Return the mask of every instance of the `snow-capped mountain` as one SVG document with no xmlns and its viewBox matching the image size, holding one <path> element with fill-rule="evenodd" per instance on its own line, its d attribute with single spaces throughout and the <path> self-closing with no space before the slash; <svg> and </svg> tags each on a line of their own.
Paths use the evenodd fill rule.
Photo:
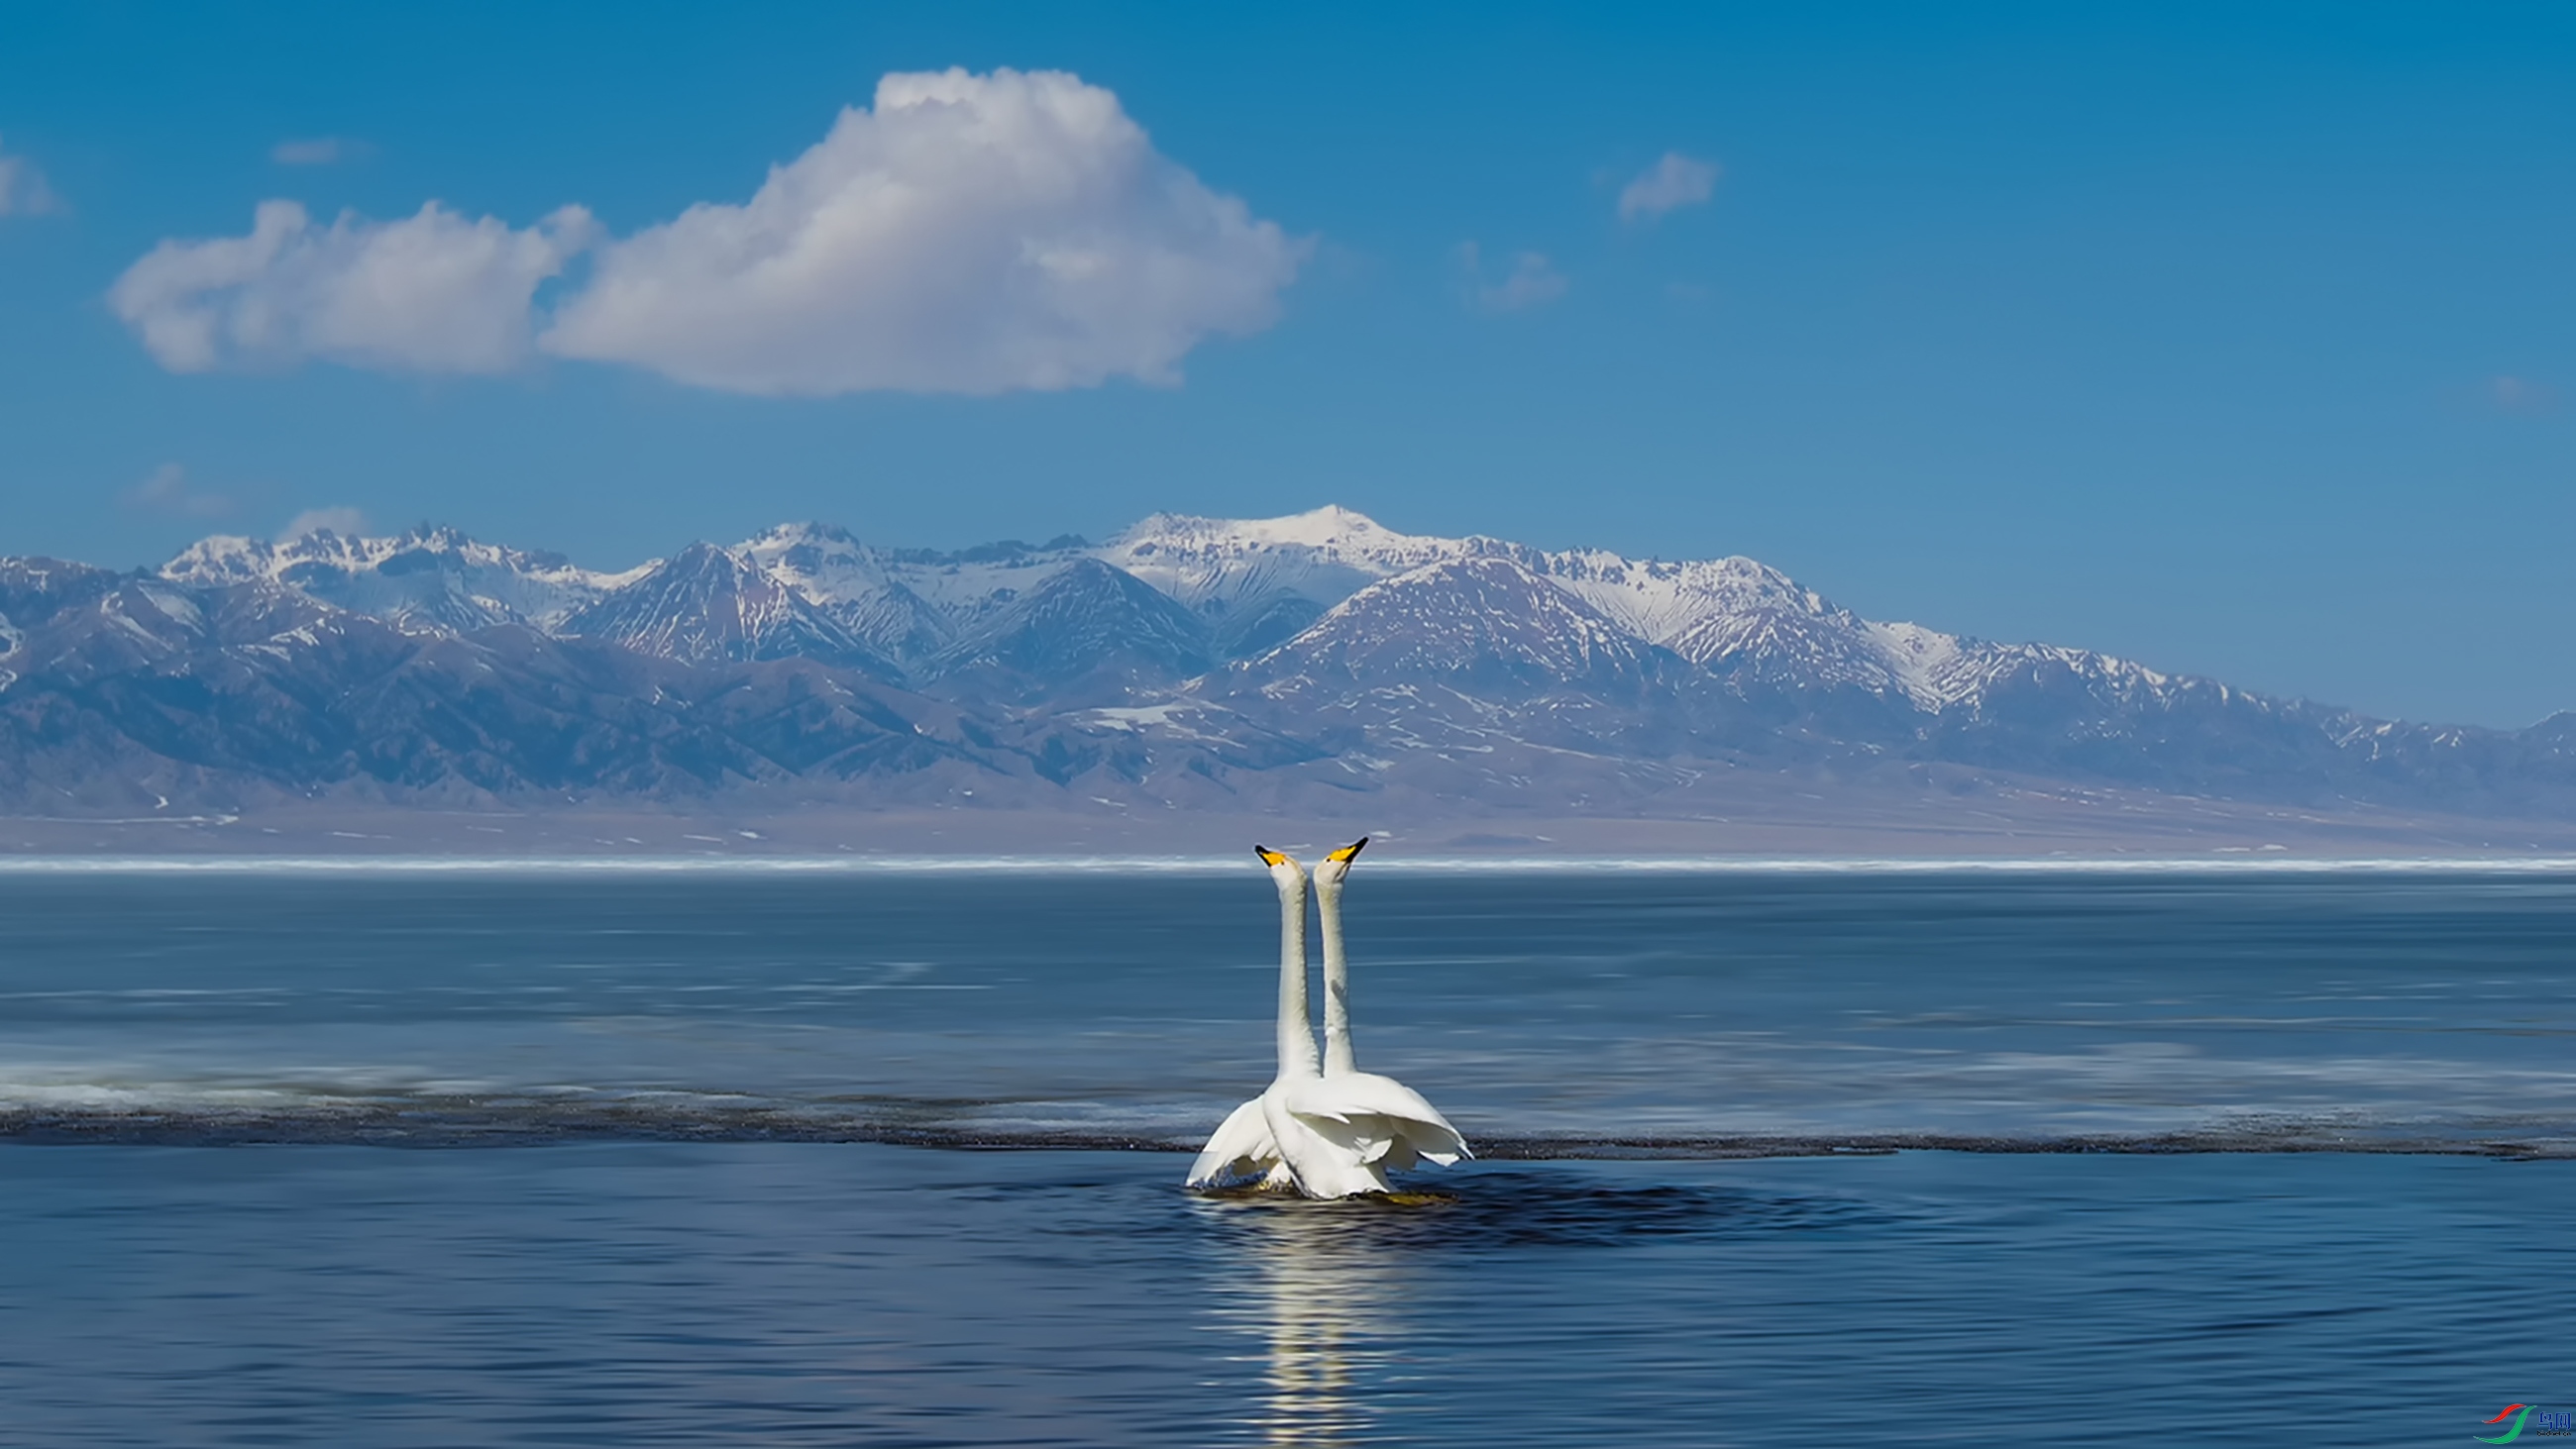
<svg viewBox="0 0 2576 1449">
<path fill-rule="evenodd" d="M 263 579 L 283 584 L 318 600 L 410 628 L 457 631 L 504 623 L 525 623 L 551 630 L 576 610 L 638 579 L 650 565 L 616 574 L 579 569 L 559 554 L 524 551 L 480 543 L 452 529 L 423 526 L 391 537 L 351 538 L 323 528 L 279 544 L 235 536 L 213 536 L 190 547 L 161 568 L 162 577 L 183 584 L 231 584 Z"/>
<path fill-rule="evenodd" d="M 1037 545 L 1004 543 L 946 553 L 872 546 L 829 524 L 784 524 L 727 549 L 697 544 L 680 574 L 660 560 L 618 573 L 579 569 L 561 556 L 502 548 L 427 526 L 387 538 L 344 538 L 325 530 L 283 544 L 221 536 L 193 545 L 160 570 L 171 582 L 213 584 L 265 579 L 409 630 L 463 632 L 521 622 L 556 635 L 606 637 L 671 658 L 843 657 L 852 644 L 923 682 L 992 654 L 969 641 L 993 637 L 997 622 L 1076 565 L 1105 565 L 1171 599 L 1199 621 L 1186 647 L 1171 619 L 1157 624 L 1171 668 L 1196 659 L 1248 659 L 1285 644 L 1366 587 L 1428 567 L 1495 558 L 1550 581 L 1630 638 L 1667 649 L 1743 690 L 1854 690 L 1935 714 L 1970 705 L 1995 681 L 2051 670 L 2070 672 L 2124 698 L 2177 687 L 2171 678 L 2091 651 L 1979 641 L 1908 624 L 1865 621 L 1764 564 L 1741 556 L 1709 561 L 1634 560 L 1603 550 L 1544 551 L 1492 538 L 1404 535 L 1343 507 L 1243 521 L 1158 513 L 1097 546 L 1072 537 Z M 1072 639 L 1129 628 L 1111 593 L 1094 588 L 1054 600 L 1049 618 Z M 1111 610 L 1098 620 L 1073 618 L 1083 597 Z M 729 616 L 688 623 L 693 608 Z M 1017 649 L 1037 648 L 1023 627 Z"/>
<path fill-rule="evenodd" d="M 952 641 L 957 624 L 899 578 L 889 550 L 865 546 L 841 528 L 815 522 L 777 526 L 737 546 L 733 553 L 806 598 L 861 641 L 888 658 L 910 667 L 934 657 Z"/>
<path fill-rule="evenodd" d="M 701 542 L 634 569 L 608 573 L 426 527 L 385 538 L 205 539 L 146 577 L 42 560 L 0 560 L 0 799 L 89 801 L 104 809 L 173 796 L 568 797 L 760 789 L 779 799 L 1332 810 L 1383 797 L 1422 811 L 1690 812 L 1709 782 L 1789 777 L 1873 790 L 2037 780 L 2310 806 L 2369 804 L 2576 819 L 2576 727 L 2561 719 L 2520 733 L 2397 725 L 2062 646 L 1987 641 L 1861 617 L 1751 558 L 1675 561 L 1396 532 L 1343 508 L 1254 521 L 1157 514 L 1099 544 L 1069 537 L 943 552 L 875 545 L 823 523 L 786 524 L 729 547 Z"/>
<path fill-rule="evenodd" d="M 566 617 L 553 631 L 566 637 L 608 640 L 636 652 L 692 664 L 804 657 L 891 676 L 895 668 L 789 583 L 736 552 L 700 542 L 645 570 L 639 577 Z"/>
<path fill-rule="evenodd" d="M 1507 558 L 1485 557 L 1434 563 L 1371 584 L 1336 605 L 1310 627 L 1251 662 L 1254 677 L 1329 676 L 1364 684 L 1462 683 L 1477 692 L 1518 692 L 1573 687 L 1612 695 L 1632 695 L 1667 673 L 1668 652 L 1625 630 L 1576 592 Z"/>
<path fill-rule="evenodd" d="M 1371 582 L 1480 551 L 1482 541 L 1407 535 L 1389 530 L 1363 515 L 1334 505 L 1305 513 L 1263 520 L 1226 520 L 1174 514 L 1154 514 L 1090 551 L 1093 556 L 1139 577 L 1191 608 L 1233 610 L 1275 595 L 1289 594 L 1330 606 Z"/>
<path fill-rule="evenodd" d="M 1142 581 L 1094 559 L 1082 557 L 1049 574 L 1033 588 L 992 613 L 933 664 L 941 679 L 973 679 L 1025 699 L 1058 693 L 1067 701 L 1099 695 L 1126 698 L 1143 689 L 1172 686 L 1206 671 L 1213 662 L 1200 619 Z"/>
</svg>

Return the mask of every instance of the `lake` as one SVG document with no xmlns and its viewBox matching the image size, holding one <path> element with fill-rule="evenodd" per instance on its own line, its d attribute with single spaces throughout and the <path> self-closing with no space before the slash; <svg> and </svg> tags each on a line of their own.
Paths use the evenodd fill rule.
<svg viewBox="0 0 2576 1449">
<path fill-rule="evenodd" d="M 23 1442 L 51 1444 L 1711 1444 L 1865 1440 L 2411 1444 L 2468 1435 L 2507 1403 L 2568 1403 L 2557 1298 L 2576 1252 L 2575 879 L 2471 872 L 1404 870 L 1371 856 L 1347 894 L 1361 1060 L 1429 1095 L 1485 1155 L 1414 1179 L 1424 1201 L 1322 1205 L 1184 1194 L 1181 1153 L 1268 1079 L 1277 913 L 1265 876 L 1149 863 L 1093 870 L 0 870 L 0 1232 L 0 1387 Z"/>
</svg>

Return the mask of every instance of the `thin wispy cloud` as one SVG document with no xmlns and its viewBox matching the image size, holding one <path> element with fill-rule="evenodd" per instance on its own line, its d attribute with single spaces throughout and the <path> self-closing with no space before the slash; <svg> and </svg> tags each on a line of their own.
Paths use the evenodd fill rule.
<svg viewBox="0 0 2576 1449">
<path fill-rule="evenodd" d="M 1478 310 L 1494 313 L 1513 313 L 1545 305 L 1562 298 L 1571 283 L 1544 254 L 1526 251 L 1515 254 L 1499 278 L 1489 278 L 1479 245 L 1470 241 L 1459 246 L 1457 256 L 1466 280 L 1466 299 Z"/>
<path fill-rule="evenodd" d="M 1208 337 L 1268 328 L 1311 247 L 1159 153 L 1111 92 L 1060 72 L 888 74 L 869 107 L 845 109 L 827 135 L 740 202 L 703 202 L 621 240 L 607 237 L 575 206 L 527 229 L 429 207 L 391 224 L 347 215 L 321 228 L 293 201 L 262 203 L 249 236 L 165 241 L 117 281 L 109 301 L 164 367 L 183 372 L 319 360 L 381 370 L 499 373 L 541 354 L 642 368 L 685 384 L 740 393 L 823 395 L 878 390 L 972 393 L 1096 386 L 1114 378 L 1175 384 L 1181 359 Z M 541 315 L 537 290 L 587 256 L 553 308 Z"/>
<path fill-rule="evenodd" d="M 303 167 L 326 166 L 362 160 L 373 154 L 375 147 L 365 142 L 341 136 L 285 139 L 273 147 L 270 153 L 272 161 L 279 165 Z"/>
<path fill-rule="evenodd" d="M 309 510 L 299 513 L 280 530 L 275 541 L 282 543 L 291 542 L 318 532 L 328 532 L 344 538 L 354 538 L 362 535 L 366 526 L 364 516 L 358 509 L 343 506 Z"/>
<path fill-rule="evenodd" d="M 31 160 L 0 148 L 0 216 L 49 214 L 65 210 L 64 205 L 43 174 Z"/>
<path fill-rule="evenodd" d="M 2500 375 L 2489 380 L 2488 391 L 2490 401 L 2497 410 L 2510 414 L 2525 416 L 2547 416 L 2559 411 L 2562 401 L 2559 390 L 2547 384 L 2519 376 Z"/>
<path fill-rule="evenodd" d="M 1656 163 L 1624 186 L 1617 197 L 1617 212 L 1622 223 L 1650 222 L 1680 208 L 1708 203 L 1721 172 L 1720 166 L 1673 151 L 1665 153 Z"/>
<path fill-rule="evenodd" d="M 163 463 L 147 477 L 121 495 L 121 500 L 129 509 L 172 517 L 207 519 L 223 516 L 233 511 L 236 502 L 227 495 L 206 490 L 195 485 L 181 464 Z"/>
</svg>

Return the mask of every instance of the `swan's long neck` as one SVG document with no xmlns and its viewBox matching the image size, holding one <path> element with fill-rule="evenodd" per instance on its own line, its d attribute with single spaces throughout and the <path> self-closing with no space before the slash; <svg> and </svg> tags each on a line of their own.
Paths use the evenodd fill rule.
<svg viewBox="0 0 2576 1449">
<path fill-rule="evenodd" d="M 1348 1018 L 1348 970 L 1342 935 L 1340 913 L 1341 881 L 1316 883 L 1324 973 L 1325 1006 L 1323 1071 L 1327 1075 L 1351 1074 L 1357 1071 Z"/>
<path fill-rule="evenodd" d="M 1278 1026 L 1278 1070 L 1281 1077 L 1317 1075 L 1319 1067 L 1309 1012 L 1306 946 L 1305 881 L 1301 873 L 1282 870 L 1278 882 L 1281 905 L 1281 967 Z"/>
</svg>

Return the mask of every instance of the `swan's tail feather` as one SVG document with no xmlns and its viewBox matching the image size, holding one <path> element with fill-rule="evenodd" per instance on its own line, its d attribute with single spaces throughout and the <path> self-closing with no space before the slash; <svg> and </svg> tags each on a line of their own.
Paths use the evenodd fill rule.
<svg viewBox="0 0 2576 1449">
<path fill-rule="evenodd" d="M 1358 1124 L 1337 1118 L 1310 1115 L 1301 1110 L 1302 1100 L 1320 1081 L 1308 1078 L 1285 1091 L 1274 1091 L 1263 1098 L 1271 1140 L 1278 1144 L 1283 1163 L 1293 1172 L 1295 1188 L 1307 1197 L 1330 1200 L 1390 1190 L 1383 1170 L 1372 1158 L 1371 1145 L 1383 1151 L 1383 1137 L 1373 1142 L 1368 1133 L 1377 1125 L 1369 1118 Z"/>
<path fill-rule="evenodd" d="M 1237 1107 L 1212 1136 L 1194 1162 L 1184 1183 L 1188 1187 L 1204 1187 L 1237 1179 L 1275 1175 L 1284 1165 L 1259 1097 Z"/>
<path fill-rule="evenodd" d="M 1352 1160 L 1339 1154 L 1329 1154 L 1323 1160 L 1301 1163 L 1296 1179 L 1299 1190 L 1311 1198 L 1330 1200 L 1391 1191 L 1384 1169 L 1376 1163 Z"/>
<path fill-rule="evenodd" d="M 1397 1130 L 1394 1125 L 1372 1114 L 1341 1115 L 1313 1114 L 1299 1111 L 1299 1120 L 1318 1137 L 1359 1162 L 1376 1162 L 1385 1157 L 1395 1143 Z"/>
<path fill-rule="evenodd" d="M 1399 1169 L 1413 1164 L 1395 1157 L 1426 1159 L 1446 1166 L 1472 1155 L 1462 1135 L 1418 1093 L 1391 1078 L 1369 1073 L 1350 1073 L 1326 1077 L 1303 1084 L 1290 1107 L 1320 1133 L 1361 1152 L 1368 1161 Z"/>
</svg>

